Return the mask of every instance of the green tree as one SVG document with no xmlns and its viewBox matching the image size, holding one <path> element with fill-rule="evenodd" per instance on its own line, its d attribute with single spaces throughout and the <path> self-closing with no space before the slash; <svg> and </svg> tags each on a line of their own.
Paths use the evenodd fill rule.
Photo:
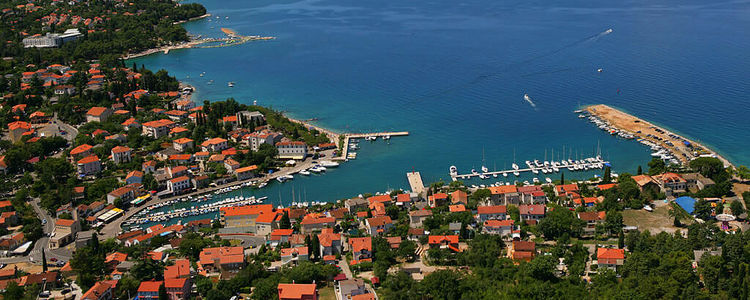
<svg viewBox="0 0 750 300">
<path fill-rule="evenodd" d="M 707 201 L 706 201 L 702 199 L 697 201 L 696 200 L 694 207 L 694 212 L 693 212 L 696 217 L 706 221 L 710 218 L 712 209 L 711 204 Z"/>
<path fill-rule="evenodd" d="M 280 221 L 279 226 L 282 229 L 289 229 L 291 228 L 291 224 L 289 216 L 287 211 L 284 211 L 284 213 Z"/>
<path fill-rule="evenodd" d="M 648 163 L 649 169 L 648 174 L 651 175 L 655 175 L 663 173 L 666 171 L 666 165 L 664 161 L 662 159 L 658 158 L 654 158 Z"/>
<path fill-rule="evenodd" d="M 622 227 L 624 226 L 622 214 L 618 211 L 607 211 L 605 219 L 604 226 L 606 230 L 609 234 L 615 234 L 622 231 Z"/>
<path fill-rule="evenodd" d="M 637 169 L 637 175 L 642 175 L 643 173 L 642 166 L 639 165 Z"/>
<path fill-rule="evenodd" d="M 732 203 L 731 201 L 730 208 L 731 210 L 733 215 L 738 216 L 744 213 L 745 211 L 745 209 L 743 205 L 740 201 L 733 201 Z"/>
<path fill-rule="evenodd" d="M 603 183 L 608 184 L 606 183 L 611 183 L 612 179 L 611 178 L 611 169 L 608 165 L 606 168 L 605 166 L 603 178 Z"/>
</svg>

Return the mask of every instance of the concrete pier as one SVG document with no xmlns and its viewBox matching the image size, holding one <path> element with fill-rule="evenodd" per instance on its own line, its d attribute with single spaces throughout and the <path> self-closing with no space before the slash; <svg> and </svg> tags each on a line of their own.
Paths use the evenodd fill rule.
<svg viewBox="0 0 750 300">
<path fill-rule="evenodd" d="M 343 134 L 344 140 L 343 138 L 343 143 L 341 156 L 333 159 L 340 160 L 346 160 L 349 152 L 349 147 L 350 139 L 364 138 L 369 137 L 383 137 L 387 136 L 391 137 L 400 136 L 408 136 L 410 132 L 406 131 L 402 131 L 398 132 L 388 132 L 366 133 L 351 133 Z"/>
<path fill-rule="evenodd" d="M 408 172 L 406 175 L 412 192 L 418 193 L 420 196 L 425 197 L 426 195 L 426 190 L 422 180 L 421 175 L 419 172 L 413 171 L 415 172 Z"/>
</svg>

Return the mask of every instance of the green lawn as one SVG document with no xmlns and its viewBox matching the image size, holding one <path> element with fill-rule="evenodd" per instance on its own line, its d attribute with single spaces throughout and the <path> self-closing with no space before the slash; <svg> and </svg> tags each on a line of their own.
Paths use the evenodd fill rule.
<svg viewBox="0 0 750 300">
<path fill-rule="evenodd" d="M 322 300 L 336 300 L 336 297 L 334 289 L 332 286 L 327 286 L 327 287 L 319 289 L 319 299 Z"/>
</svg>

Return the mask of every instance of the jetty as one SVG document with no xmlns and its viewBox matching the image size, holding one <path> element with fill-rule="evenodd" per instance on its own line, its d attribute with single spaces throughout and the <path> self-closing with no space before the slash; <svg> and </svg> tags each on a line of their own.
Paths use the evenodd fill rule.
<svg viewBox="0 0 750 300">
<path fill-rule="evenodd" d="M 547 161 L 541 162 L 537 160 L 531 161 L 526 161 L 526 167 L 521 167 L 517 165 L 511 169 L 482 172 L 472 169 L 470 173 L 460 174 L 458 170 L 451 167 L 450 175 L 453 181 L 460 179 L 471 179 L 475 177 L 482 179 L 487 179 L 500 176 L 506 177 L 511 176 L 519 176 L 523 173 L 530 172 L 537 175 L 553 174 L 564 170 L 575 171 L 584 171 L 602 169 L 611 164 L 598 156 L 596 157 L 586 158 L 578 160 L 571 159 L 551 162 Z"/>
<path fill-rule="evenodd" d="M 412 172 L 407 172 L 406 176 L 410 185 L 411 191 L 417 193 L 421 196 L 426 196 L 425 193 L 425 185 L 424 187 L 423 181 L 419 172 L 414 171 Z"/>
<path fill-rule="evenodd" d="M 635 139 L 653 150 L 652 156 L 663 159 L 667 162 L 685 166 L 693 159 L 700 157 L 715 157 L 722 161 L 726 167 L 734 167 L 729 161 L 711 149 L 695 141 L 686 138 L 661 127 L 612 107 L 602 104 L 586 106 L 580 113 L 579 118 L 586 119 L 611 134 L 629 139 Z"/>
</svg>

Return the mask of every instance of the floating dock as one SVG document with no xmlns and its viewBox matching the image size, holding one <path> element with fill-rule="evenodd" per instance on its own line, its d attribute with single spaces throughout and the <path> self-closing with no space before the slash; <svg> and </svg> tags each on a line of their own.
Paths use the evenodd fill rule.
<svg viewBox="0 0 750 300">
<path fill-rule="evenodd" d="M 471 179 L 474 177 L 478 177 L 481 179 L 488 179 L 492 177 L 503 176 L 503 177 L 512 176 L 519 176 L 523 173 L 530 172 L 535 174 L 533 175 L 549 175 L 566 170 L 575 172 L 578 171 L 587 171 L 601 169 L 607 166 L 611 166 L 609 162 L 597 157 L 595 158 L 589 158 L 578 160 L 567 160 L 559 162 L 550 162 L 541 163 L 537 160 L 528 164 L 523 169 L 522 167 L 505 170 L 483 172 L 474 170 L 470 173 L 465 174 L 461 174 L 457 172 L 449 174 L 454 182 L 459 179 Z M 515 175 L 516 171 L 519 175 Z"/>
<path fill-rule="evenodd" d="M 420 194 L 420 196 L 425 196 L 425 187 L 422 180 L 421 175 L 419 172 L 413 171 L 415 172 L 410 172 L 406 173 L 408 181 L 410 185 L 411 191 Z"/>
</svg>

